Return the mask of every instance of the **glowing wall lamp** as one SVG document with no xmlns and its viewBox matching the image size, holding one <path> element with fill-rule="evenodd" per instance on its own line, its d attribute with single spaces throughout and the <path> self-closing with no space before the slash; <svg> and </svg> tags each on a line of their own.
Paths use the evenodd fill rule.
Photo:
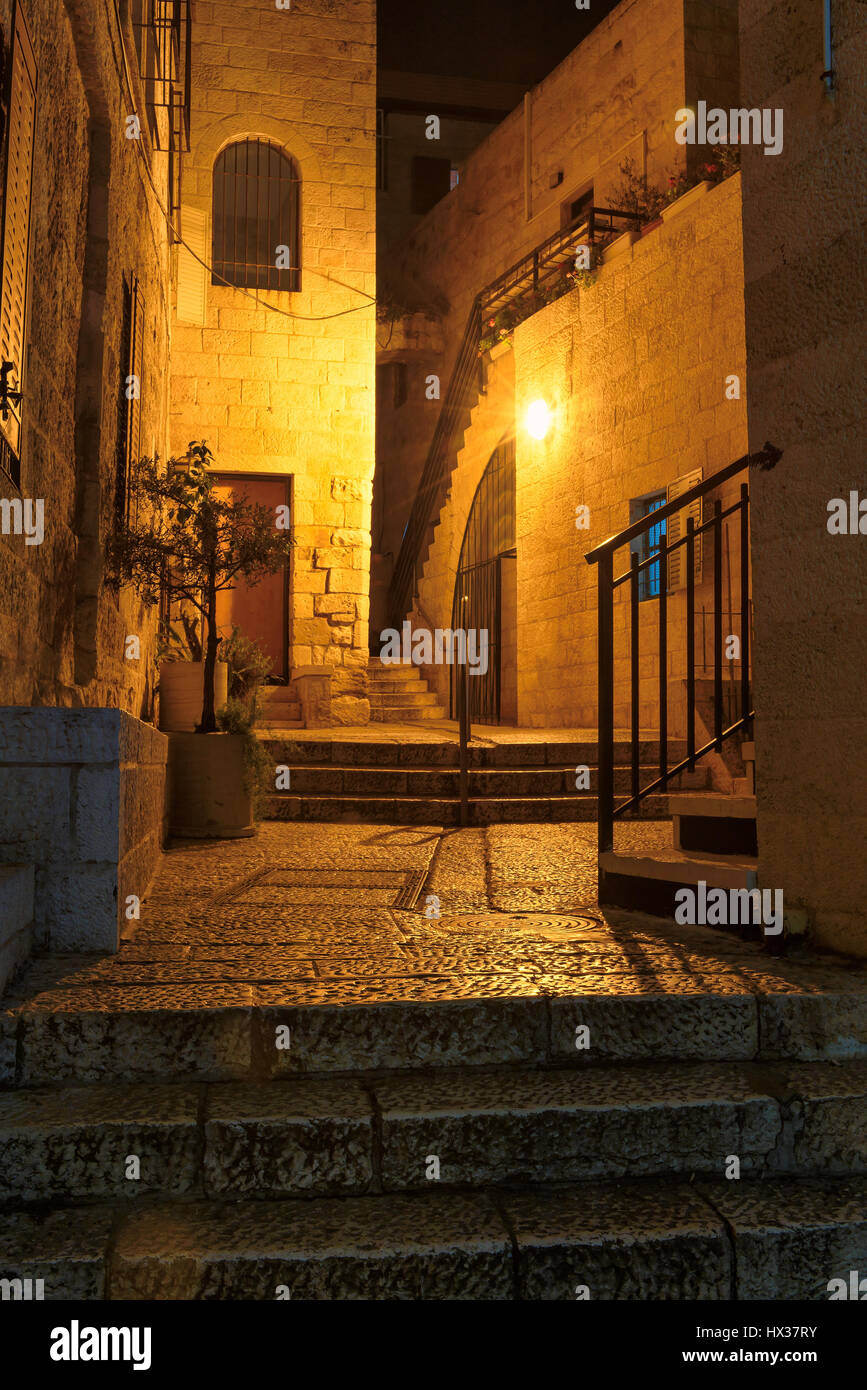
<svg viewBox="0 0 867 1390">
<path fill-rule="evenodd" d="M 526 428 L 531 437 L 537 440 L 544 439 L 550 428 L 552 417 L 551 412 L 545 400 L 540 398 L 532 402 L 528 407 L 526 414 Z"/>
</svg>

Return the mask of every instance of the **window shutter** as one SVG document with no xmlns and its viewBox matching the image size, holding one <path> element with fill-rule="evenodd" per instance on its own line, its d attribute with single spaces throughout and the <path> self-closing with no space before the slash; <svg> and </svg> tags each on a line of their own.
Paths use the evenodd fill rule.
<svg viewBox="0 0 867 1390">
<path fill-rule="evenodd" d="M 192 250 L 205 261 L 207 247 L 206 243 L 207 217 L 205 212 L 184 205 L 181 216 L 181 229 L 183 240 L 188 245 L 180 244 L 178 250 L 177 317 L 180 322 L 204 326 L 206 315 L 206 294 L 207 274 L 206 267 L 191 254 Z"/>
<path fill-rule="evenodd" d="M 13 362 L 9 385 L 23 391 L 26 347 L 25 342 L 33 160 L 35 136 L 37 72 L 32 48 L 20 6 L 16 6 L 9 113 L 8 144 L 3 230 L 2 285 L 0 292 L 0 352 L 3 360 Z M 9 418 L 4 422 L 0 417 L 0 428 L 15 456 L 20 453 L 21 406 L 9 406 Z"/>
<path fill-rule="evenodd" d="M 686 535 L 688 517 L 692 515 L 696 528 L 702 523 L 702 499 L 696 499 L 692 504 L 668 518 L 667 529 L 667 540 L 670 547 Z M 687 578 L 686 561 L 686 545 L 668 554 L 668 592 L 686 587 Z M 672 482 L 667 489 L 667 501 L 671 502 L 701 482 L 704 475 L 700 469 L 684 475 Z M 697 536 L 695 540 L 694 559 L 695 584 L 700 584 L 702 575 L 703 536 Z"/>
</svg>

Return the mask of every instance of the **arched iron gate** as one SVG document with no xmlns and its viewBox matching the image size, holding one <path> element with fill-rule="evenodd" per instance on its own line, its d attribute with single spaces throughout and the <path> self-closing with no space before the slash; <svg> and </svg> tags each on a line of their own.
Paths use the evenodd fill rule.
<svg viewBox="0 0 867 1390">
<path fill-rule="evenodd" d="M 511 438 L 500 443 L 489 460 L 472 502 L 462 544 L 453 598 L 452 628 L 486 634 L 488 659 L 486 673 L 476 676 L 470 671 L 467 685 L 471 703 L 470 712 L 473 722 L 493 724 L 499 722 L 501 705 L 502 605 L 502 560 L 516 555 L 515 480 L 515 439 Z M 456 668 L 453 664 L 451 671 L 451 718 L 457 718 L 457 697 Z"/>
</svg>

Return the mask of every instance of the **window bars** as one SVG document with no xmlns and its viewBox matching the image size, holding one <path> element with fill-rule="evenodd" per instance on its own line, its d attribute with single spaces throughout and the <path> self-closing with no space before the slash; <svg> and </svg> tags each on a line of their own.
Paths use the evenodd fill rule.
<svg viewBox="0 0 867 1390">
<path fill-rule="evenodd" d="M 278 146 L 266 140 L 251 138 L 232 143 L 217 156 L 213 172 L 213 244 L 212 251 L 213 283 L 252 288 L 295 291 L 300 290 L 300 177 L 296 164 Z"/>
</svg>

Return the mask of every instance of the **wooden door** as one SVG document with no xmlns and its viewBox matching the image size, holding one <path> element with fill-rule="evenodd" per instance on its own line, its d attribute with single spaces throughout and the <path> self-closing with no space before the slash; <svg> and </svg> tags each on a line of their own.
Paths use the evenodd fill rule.
<svg viewBox="0 0 867 1390">
<path fill-rule="evenodd" d="M 289 574 L 287 565 L 273 575 L 267 575 L 252 587 L 239 577 L 236 587 L 218 594 L 217 615 L 220 637 L 228 636 L 236 625 L 246 637 L 254 641 L 272 659 L 271 680 L 288 681 L 289 617 Z M 217 494 L 225 497 L 246 498 L 250 503 L 266 506 L 272 511 L 276 528 L 278 506 L 291 506 L 291 478 L 286 475 L 221 474 L 215 475 Z"/>
</svg>

